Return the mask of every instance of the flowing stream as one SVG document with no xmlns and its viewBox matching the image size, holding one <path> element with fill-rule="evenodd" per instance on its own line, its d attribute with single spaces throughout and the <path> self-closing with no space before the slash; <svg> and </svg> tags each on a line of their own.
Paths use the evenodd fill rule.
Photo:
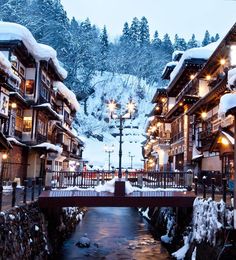
<svg viewBox="0 0 236 260">
<path fill-rule="evenodd" d="M 109 259 L 114 260 L 119 259 L 126 260 L 153 260 L 151 259 L 159 260 L 170 259 L 170 256 L 167 251 L 162 245 L 160 241 L 154 239 L 152 235 L 150 226 L 146 220 L 140 215 L 136 209 L 132 208 L 97 208 L 89 208 L 82 221 L 78 225 L 75 231 L 69 239 L 64 242 L 61 252 L 61 259 Z M 76 244 L 78 240 L 86 233 L 91 243 L 89 248 L 79 248 Z"/>
</svg>

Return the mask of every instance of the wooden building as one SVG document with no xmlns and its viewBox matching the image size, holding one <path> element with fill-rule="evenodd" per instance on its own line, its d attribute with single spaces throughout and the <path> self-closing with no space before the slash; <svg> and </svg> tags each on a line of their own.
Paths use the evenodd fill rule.
<svg viewBox="0 0 236 260">
<path fill-rule="evenodd" d="M 183 53 L 178 53 L 178 62 L 174 60 L 166 66 L 163 72 L 163 79 L 169 80 L 168 86 L 163 91 L 158 89 L 154 97 L 153 102 L 157 104 L 151 113 L 153 118 L 149 123 L 147 130 L 148 138 L 145 146 L 147 160 L 152 156 L 154 164 L 158 164 L 157 156 L 154 152 L 155 150 L 154 145 L 150 146 L 150 141 L 162 139 L 160 133 L 151 134 L 151 129 L 164 122 L 171 125 L 170 138 L 170 142 L 168 150 L 168 163 L 172 170 L 183 170 L 192 169 L 199 174 L 209 175 L 213 172 L 218 173 L 219 177 L 226 176 L 230 177 L 234 167 L 233 158 L 234 153 L 233 149 L 234 141 L 233 117 L 229 115 L 222 119 L 218 115 L 220 97 L 236 86 L 236 82 L 229 82 L 230 74 L 236 71 L 236 23 L 222 40 L 204 47 L 191 49 Z M 165 97 L 167 101 L 166 111 L 160 109 L 165 106 L 161 102 L 163 98 L 160 93 L 165 93 Z M 160 166 L 153 165 L 154 169 Z"/>
<path fill-rule="evenodd" d="M 64 167 L 68 168 L 70 160 L 75 163 L 80 161 L 82 154 L 83 143 L 78 137 L 76 132 L 72 127 L 72 123 L 79 105 L 73 92 L 68 89 L 63 83 L 66 76 L 65 70 L 60 66 L 56 56 L 56 52 L 49 46 L 38 44 L 31 34 L 25 27 L 16 24 L 6 23 L 4 29 L 4 22 L 0 27 L 0 50 L 4 56 L 11 62 L 11 69 L 15 78 L 9 76 L 4 78 L 4 86 L 8 86 L 9 105 L 6 113 L 2 130 L 4 134 L 13 147 L 9 152 L 7 177 L 12 180 L 16 177 L 22 180 L 26 178 L 33 178 L 44 175 L 46 167 L 55 170 L 59 170 Z M 5 33 L 7 27 L 9 32 Z"/>
</svg>

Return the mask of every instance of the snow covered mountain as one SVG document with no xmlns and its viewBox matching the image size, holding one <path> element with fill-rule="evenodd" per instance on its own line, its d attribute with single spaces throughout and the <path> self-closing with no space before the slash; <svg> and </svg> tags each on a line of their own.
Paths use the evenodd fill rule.
<svg viewBox="0 0 236 260">
<path fill-rule="evenodd" d="M 114 153 L 111 154 L 111 166 L 118 167 L 119 159 L 118 160 L 119 148 L 119 121 L 109 118 L 109 113 L 107 103 L 112 100 L 116 101 L 117 104 L 120 104 L 121 109 L 117 112 L 123 114 L 126 105 L 131 98 L 134 101 L 136 106 L 135 118 L 131 120 L 127 119 L 124 123 L 123 138 L 123 144 L 122 148 L 123 152 L 122 159 L 122 166 L 125 168 L 131 167 L 131 157 L 128 155 L 134 155 L 133 160 L 133 168 L 139 168 L 143 167 L 142 157 L 141 142 L 144 141 L 145 126 L 147 118 L 146 115 L 151 111 L 152 107 L 151 100 L 155 91 L 155 87 L 148 85 L 145 81 L 141 80 L 134 76 L 121 74 L 115 74 L 107 72 L 102 73 L 97 73 L 93 80 L 94 93 L 83 103 L 81 105 L 81 109 L 77 117 L 77 121 L 78 125 L 76 127 L 80 135 L 85 136 L 85 145 L 84 158 L 89 161 L 88 165 L 93 165 L 93 168 L 99 168 L 108 169 L 108 153 L 106 153 L 104 147 L 105 145 L 110 146 L 114 145 Z"/>
</svg>

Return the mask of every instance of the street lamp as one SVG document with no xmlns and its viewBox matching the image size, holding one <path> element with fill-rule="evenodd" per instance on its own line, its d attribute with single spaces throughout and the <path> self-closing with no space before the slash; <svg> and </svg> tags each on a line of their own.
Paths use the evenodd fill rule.
<svg viewBox="0 0 236 260">
<path fill-rule="evenodd" d="M 131 160 L 131 169 L 133 169 L 133 159 L 135 156 L 136 155 L 131 155 L 131 152 L 129 152 L 129 156 Z"/>
<path fill-rule="evenodd" d="M 115 152 L 114 151 L 114 146 L 113 144 L 110 148 L 108 145 L 105 145 L 105 149 L 104 147 L 106 153 L 108 153 L 108 170 L 110 173 L 110 159 L 111 153 Z"/>
<path fill-rule="evenodd" d="M 131 99 L 129 102 L 126 106 L 124 113 L 116 114 L 116 111 L 118 107 L 114 100 L 113 100 L 108 103 L 108 108 L 110 113 L 110 117 L 113 119 L 115 119 L 119 120 L 119 168 L 118 177 L 119 179 L 122 178 L 122 138 L 123 124 L 126 119 L 131 119 L 133 114 L 135 110 L 135 105 L 133 101 Z"/>
</svg>

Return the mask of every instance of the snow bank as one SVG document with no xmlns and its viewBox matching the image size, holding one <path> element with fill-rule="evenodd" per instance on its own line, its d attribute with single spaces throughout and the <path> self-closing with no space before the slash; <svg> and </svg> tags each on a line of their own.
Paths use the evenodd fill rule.
<svg viewBox="0 0 236 260">
<path fill-rule="evenodd" d="M 98 192 L 107 192 L 114 193 L 115 187 L 115 182 L 116 180 L 117 182 L 118 178 L 113 178 L 113 179 L 107 182 L 103 185 L 96 186 L 94 190 Z M 129 181 L 125 181 L 125 193 L 128 194 L 132 193 L 134 190 L 134 189 L 130 183 Z"/>
<path fill-rule="evenodd" d="M 63 149 L 62 147 L 49 143 L 45 142 L 34 146 L 31 147 L 34 148 L 41 148 L 39 147 L 44 148 L 46 148 L 46 150 L 52 150 L 58 153 L 59 154 L 61 154 L 63 150 Z"/>
<path fill-rule="evenodd" d="M 33 55 L 36 60 L 45 60 L 47 61 L 51 59 L 58 72 L 60 76 L 64 79 L 67 77 L 67 73 L 65 69 L 61 67 L 57 58 L 57 52 L 51 47 L 47 45 L 38 43 L 33 36 L 29 30 L 25 27 L 21 25 L 15 23 L 5 22 L 0 22 L 0 40 L 19 40 L 23 42 L 29 52 Z"/>
<path fill-rule="evenodd" d="M 225 118 L 225 115 L 228 110 L 233 108 L 236 107 L 236 92 L 230 92 L 232 93 L 224 94 L 220 99 L 219 108 L 218 112 L 218 116 L 222 118 Z"/>
<path fill-rule="evenodd" d="M 8 75 L 12 78 L 16 80 L 19 84 L 21 81 L 21 80 L 18 76 L 14 74 L 11 68 L 11 64 L 9 60 L 6 58 L 2 52 L 0 52 L 0 68 Z"/>
<path fill-rule="evenodd" d="M 189 238 L 188 236 L 184 236 L 184 246 L 180 248 L 180 249 L 173 253 L 172 252 L 172 256 L 174 256 L 177 260 L 181 260 L 184 259 L 186 254 L 188 250 L 190 245 L 189 244 Z"/>
<path fill-rule="evenodd" d="M 203 47 L 197 48 L 193 48 L 188 50 L 184 52 L 179 62 L 174 69 L 170 75 L 170 79 L 169 86 L 179 72 L 183 65 L 185 60 L 192 59 L 203 59 L 208 60 L 219 44 L 221 40 L 217 40 L 219 41 L 207 45 Z"/>
</svg>

